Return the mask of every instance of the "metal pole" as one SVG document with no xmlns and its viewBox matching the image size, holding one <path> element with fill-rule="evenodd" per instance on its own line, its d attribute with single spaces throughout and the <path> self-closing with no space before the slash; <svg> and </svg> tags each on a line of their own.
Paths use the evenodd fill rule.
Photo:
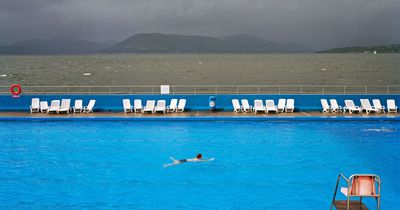
<svg viewBox="0 0 400 210">
<path fill-rule="evenodd" d="M 346 86 L 344 84 L 343 89 L 343 93 L 346 94 Z"/>
<path fill-rule="evenodd" d="M 325 94 L 325 86 L 323 84 L 322 89 L 322 94 Z"/>
<path fill-rule="evenodd" d="M 387 86 L 386 90 L 387 88 L 386 93 L 388 96 L 389 92 L 389 85 L 387 85 Z"/>
<path fill-rule="evenodd" d="M 278 93 L 281 94 L 281 86 L 279 84 L 278 89 Z"/>
<path fill-rule="evenodd" d="M 369 93 L 368 92 L 367 85 L 365 85 L 365 94 Z"/>
<path fill-rule="evenodd" d="M 336 196 L 337 190 L 339 185 L 340 179 L 340 174 L 337 179 L 337 181 L 334 194 L 333 198 L 331 203 L 330 210 L 332 210 L 332 208 L 334 204 Z"/>
</svg>

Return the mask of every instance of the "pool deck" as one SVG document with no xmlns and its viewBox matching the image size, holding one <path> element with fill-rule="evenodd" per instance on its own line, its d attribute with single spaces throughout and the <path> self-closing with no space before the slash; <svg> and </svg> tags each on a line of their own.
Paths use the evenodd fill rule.
<svg viewBox="0 0 400 210">
<path fill-rule="evenodd" d="M 396 118 L 400 117 L 400 113 L 373 113 L 369 114 L 363 113 L 356 113 L 352 114 L 348 113 L 322 113 L 317 111 L 305 112 L 281 113 L 277 114 L 273 113 L 268 114 L 262 113 L 258 114 L 250 113 L 222 112 L 222 111 L 215 112 L 209 111 L 188 111 L 181 113 L 168 113 L 164 114 L 160 113 L 152 114 L 134 113 L 112 112 L 104 112 L 82 113 L 58 114 L 37 113 L 21 112 L 0 112 L 0 117 L 5 117 L 24 118 L 28 117 L 37 118 L 72 118 L 99 117 L 134 118 L 171 118 L 194 117 L 213 117 L 236 118 L 241 118 L 239 117 L 248 118 L 286 118 L 288 117 L 293 118 L 300 117 L 298 118 L 313 117 L 326 117 L 331 118 L 340 117 L 363 118 Z"/>
</svg>

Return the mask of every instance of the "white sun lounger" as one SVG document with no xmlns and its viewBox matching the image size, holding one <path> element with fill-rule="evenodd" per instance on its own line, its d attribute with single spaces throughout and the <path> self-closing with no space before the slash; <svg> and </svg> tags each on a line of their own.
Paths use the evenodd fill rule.
<svg viewBox="0 0 400 210">
<path fill-rule="evenodd" d="M 253 107 L 250 105 L 249 104 L 248 100 L 246 99 L 241 99 L 242 109 L 242 111 L 247 112 L 251 112 L 253 111 Z"/>
<path fill-rule="evenodd" d="M 177 110 L 176 108 L 176 112 L 184 112 L 186 103 L 186 99 L 180 99 L 178 105 Z"/>
<path fill-rule="evenodd" d="M 48 112 L 48 108 L 49 109 L 47 101 L 41 101 L 40 104 L 40 111 L 41 113 Z"/>
<path fill-rule="evenodd" d="M 360 107 L 356 106 L 355 105 L 353 101 L 354 100 L 345 100 L 345 105 L 344 112 L 349 111 L 349 113 L 353 113 L 355 111 L 360 113 L 361 111 Z"/>
<path fill-rule="evenodd" d="M 48 113 L 57 113 L 60 107 L 60 100 L 52 100 L 50 106 L 48 110 Z"/>
<path fill-rule="evenodd" d="M 361 112 L 365 110 L 368 115 L 371 112 L 376 112 L 374 113 L 379 112 L 377 111 L 379 110 L 374 107 L 372 107 L 368 99 L 360 99 L 361 105 Z"/>
<path fill-rule="evenodd" d="M 132 107 L 130 101 L 130 99 L 123 99 L 122 101 L 123 103 L 123 107 L 124 113 L 132 112 Z"/>
<path fill-rule="evenodd" d="M 278 101 L 278 105 L 277 106 L 278 112 L 284 112 L 285 110 L 286 99 L 279 99 Z"/>
<path fill-rule="evenodd" d="M 84 106 L 83 112 L 84 112 L 88 113 L 93 112 L 94 106 L 96 102 L 96 100 L 92 100 L 94 99 L 90 100 L 87 106 L 85 108 Z"/>
<path fill-rule="evenodd" d="M 157 104 L 154 109 L 154 111 L 155 113 L 160 112 L 164 113 L 165 115 L 166 109 L 166 100 L 159 100 L 158 99 Z"/>
<path fill-rule="evenodd" d="M 323 113 L 327 113 L 332 111 L 332 109 L 329 105 L 327 99 L 321 99 L 320 101 L 323 109 L 322 111 Z"/>
<path fill-rule="evenodd" d="M 266 110 L 265 106 L 263 105 L 263 101 L 258 99 L 254 100 L 254 105 L 253 109 L 256 115 L 258 113 L 256 112 L 262 111 L 260 112 L 265 112 Z"/>
<path fill-rule="evenodd" d="M 35 112 L 36 113 L 40 111 L 40 102 L 39 98 L 32 98 L 31 104 L 30 107 L 30 112 L 33 113 Z"/>
<path fill-rule="evenodd" d="M 287 102 L 285 111 L 288 112 L 294 112 L 295 104 L 294 106 L 295 100 L 293 99 L 287 99 Z"/>
<path fill-rule="evenodd" d="M 62 112 L 69 113 L 70 111 L 70 103 L 71 99 L 62 99 L 61 103 L 61 107 L 59 108 L 58 113 Z"/>
<path fill-rule="evenodd" d="M 331 108 L 332 112 L 340 112 L 342 111 L 342 107 L 338 105 L 337 100 L 335 99 L 330 99 Z"/>
<path fill-rule="evenodd" d="M 385 107 L 381 105 L 381 103 L 379 99 L 373 99 L 373 106 L 379 111 L 377 112 L 385 113 Z"/>
<path fill-rule="evenodd" d="M 135 99 L 134 101 L 134 105 L 133 109 L 134 107 L 134 112 L 137 113 L 141 113 L 143 109 L 142 103 L 141 99 Z"/>
<path fill-rule="evenodd" d="M 395 103 L 395 100 L 393 99 L 388 99 L 387 102 L 387 107 L 388 113 L 395 112 L 393 113 L 397 113 L 397 107 Z"/>
<path fill-rule="evenodd" d="M 175 112 L 177 107 L 178 99 L 171 99 L 170 104 L 171 105 L 167 106 L 166 111 L 169 112 Z"/>
<path fill-rule="evenodd" d="M 242 111 L 242 107 L 240 106 L 239 101 L 238 99 L 232 99 L 233 111 L 236 112 L 241 112 Z"/>
<path fill-rule="evenodd" d="M 156 100 L 148 100 L 147 99 L 146 104 L 143 109 L 143 113 L 149 113 L 147 112 L 154 113 L 155 101 Z"/>
<path fill-rule="evenodd" d="M 266 103 L 266 113 L 268 113 L 272 111 L 273 112 L 278 113 L 278 109 L 276 105 L 275 107 L 274 100 L 267 100 L 265 101 Z"/>
<path fill-rule="evenodd" d="M 75 102 L 73 108 L 74 113 L 81 113 L 83 109 L 83 103 L 81 99 L 79 99 L 75 100 Z"/>
</svg>

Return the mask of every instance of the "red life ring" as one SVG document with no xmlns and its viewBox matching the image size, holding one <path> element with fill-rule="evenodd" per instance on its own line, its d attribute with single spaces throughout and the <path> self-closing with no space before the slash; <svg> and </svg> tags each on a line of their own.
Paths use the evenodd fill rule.
<svg viewBox="0 0 400 210">
<path fill-rule="evenodd" d="M 21 85 L 17 84 L 12 84 L 10 87 L 10 92 L 13 96 L 17 96 L 17 97 L 21 94 L 22 90 Z"/>
</svg>

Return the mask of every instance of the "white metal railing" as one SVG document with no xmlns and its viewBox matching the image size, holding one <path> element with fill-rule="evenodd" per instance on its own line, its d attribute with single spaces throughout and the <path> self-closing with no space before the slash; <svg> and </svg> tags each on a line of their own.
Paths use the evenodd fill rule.
<svg viewBox="0 0 400 210">
<path fill-rule="evenodd" d="M 170 85 L 170 94 L 400 94 L 400 85 Z M 160 94 L 160 86 L 156 85 L 144 86 L 132 86 L 128 85 L 124 86 L 117 86 L 112 86 L 22 86 L 22 94 L 105 94 Z M 0 94 L 10 94 L 9 90 L 10 86 L 0 86 Z"/>
</svg>

